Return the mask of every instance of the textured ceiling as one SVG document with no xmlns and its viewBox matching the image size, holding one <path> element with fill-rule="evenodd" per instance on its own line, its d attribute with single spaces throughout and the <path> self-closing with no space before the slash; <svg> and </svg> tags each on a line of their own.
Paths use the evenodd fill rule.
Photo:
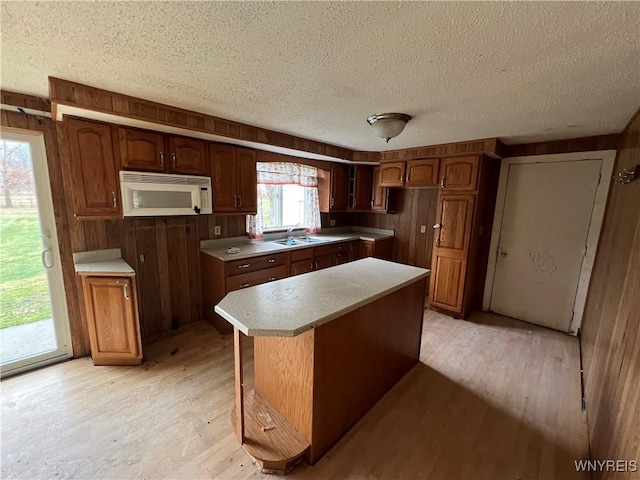
<svg viewBox="0 0 640 480">
<path fill-rule="evenodd" d="M 383 150 L 499 136 L 509 144 L 620 132 L 640 105 L 640 2 L 501 3 L 289 2 L 125 2 L 1 2 L 1 88 L 20 92 L 48 96 L 48 75 L 359 150 Z M 409 113 L 414 117 L 402 134 L 387 145 L 375 136 L 366 122 L 367 115 L 389 111 Z"/>
</svg>

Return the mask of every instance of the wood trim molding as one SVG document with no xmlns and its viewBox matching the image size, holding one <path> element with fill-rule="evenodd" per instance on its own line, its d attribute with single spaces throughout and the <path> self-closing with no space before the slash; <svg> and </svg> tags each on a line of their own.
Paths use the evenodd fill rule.
<svg viewBox="0 0 640 480">
<path fill-rule="evenodd" d="M 461 142 L 420 147 L 405 149 L 380 152 L 380 162 L 391 161 L 408 160 L 413 159 L 433 157 L 447 157 L 474 154 L 486 154 L 493 157 L 501 158 L 502 156 L 504 145 L 498 138 L 490 138 Z"/>
<path fill-rule="evenodd" d="M 57 105 L 66 105 L 179 128 L 217 135 L 229 138 L 260 143 L 326 156 L 351 160 L 353 155 L 351 150 L 312 140 L 203 114 L 96 88 L 52 77 L 49 77 L 50 95 L 54 119 Z"/>
<path fill-rule="evenodd" d="M 121 94 L 49 76 L 50 94 L 53 118 L 56 119 L 56 106 L 61 105 L 79 108 L 174 127 L 245 141 L 253 142 L 351 161 L 377 163 L 383 160 L 449 156 L 484 153 L 496 157 L 501 157 L 502 142 L 495 138 L 383 152 L 354 151 L 349 149 L 288 134 L 249 125 Z"/>
<path fill-rule="evenodd" d="M 1 103 L 5 105 L 9 105 L 31 109 L 46 112 L 51 112 L 51 102 L 46 98 L 3 90 L 0 89 Z"/>
<path fill-rule="evenodd" d="M 604 135 L 563 140 L 513 145 L 506 145 L 504 158 L 509 157 L 514 157 L 538 155 L 568 153 L 577 152 L 585 152 L 605 150 L 617 150 L 620 134 L 611 134 L 609 135 Z"/>
</svg>

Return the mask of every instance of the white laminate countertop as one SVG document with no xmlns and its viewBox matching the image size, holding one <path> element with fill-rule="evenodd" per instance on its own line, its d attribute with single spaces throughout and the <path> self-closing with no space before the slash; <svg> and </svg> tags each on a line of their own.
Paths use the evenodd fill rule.
<svg viewBox="0 0 640 480">
<path fill-rule="evenodd" d="M 231 292 L 215 307 L 215 311 L 247 336 L 263 336 L 292 337 L 332 320 L 430 275 L 430 270 L 369 257 L 364 259 L 244 289 Z"/>
<path fill-rule="evenodd" d="M 122 258 L 120 248 L 116 249 L 107 249 L 74 253 L 75 272 L 81 275 L 115 275 L 130 276 L 135 275 L 134 269 L 126 262 Z"/>
<path fill-rule="evenodd" d="M 364 227 L 351 227 L 349 228 L 335 228 L 323 229 L 319 234 L 310 234 L 309 236 L 323 240 L 321 242 L 287 246 L 278 244 L 271 240 L 253 240 L 246 237 L 235 237 L 216 240 L 206 240 L 201 242 L 201 251 L 223 261 L 227 261 L 248 258 L 253 256 L 275 252 L 313 247 L 331 243 L 353 240 L 363 240 L 376 241 L 394 237 L 394 230 L 375 229 Z M 240 251 L 234 254 L 226 252 L 229 247 L 238 247 Z"/>
</svg>

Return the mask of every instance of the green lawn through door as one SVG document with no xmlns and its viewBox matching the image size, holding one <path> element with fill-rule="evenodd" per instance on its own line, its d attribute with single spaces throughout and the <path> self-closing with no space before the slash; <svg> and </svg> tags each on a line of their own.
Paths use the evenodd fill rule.
<svg viewBox="0 0 640 480">
<path fill-rule="evenodd" d="M 45 271 L 41 263 L 42 244 L 37 211 L 33 208 L 0 208 L 0 328 L 5 328 L 51 318 L 50 299 Z"/>
</svg>

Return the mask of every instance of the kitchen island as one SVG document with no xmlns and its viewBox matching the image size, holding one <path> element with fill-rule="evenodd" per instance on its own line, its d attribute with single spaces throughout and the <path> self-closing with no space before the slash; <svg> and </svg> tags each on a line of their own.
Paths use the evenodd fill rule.
<svg viewBox="0 0 640 480">
<path fill-rule="evenodd" d="M 236 402 L 232 419 L 238 439 L 265 472 L 286 473 L 303 457 L 313 464 L 327 452 L 393 386 L 418 362 L 421 337 L 427 270 L 373 258 L 367 258 L 346 264 L 229 293 L 214 309 L 234 327 Z M 244 335 L 254 337 L 254 389 L 245 395 L 243 388 L 242 339 Z"/>
</svg>

